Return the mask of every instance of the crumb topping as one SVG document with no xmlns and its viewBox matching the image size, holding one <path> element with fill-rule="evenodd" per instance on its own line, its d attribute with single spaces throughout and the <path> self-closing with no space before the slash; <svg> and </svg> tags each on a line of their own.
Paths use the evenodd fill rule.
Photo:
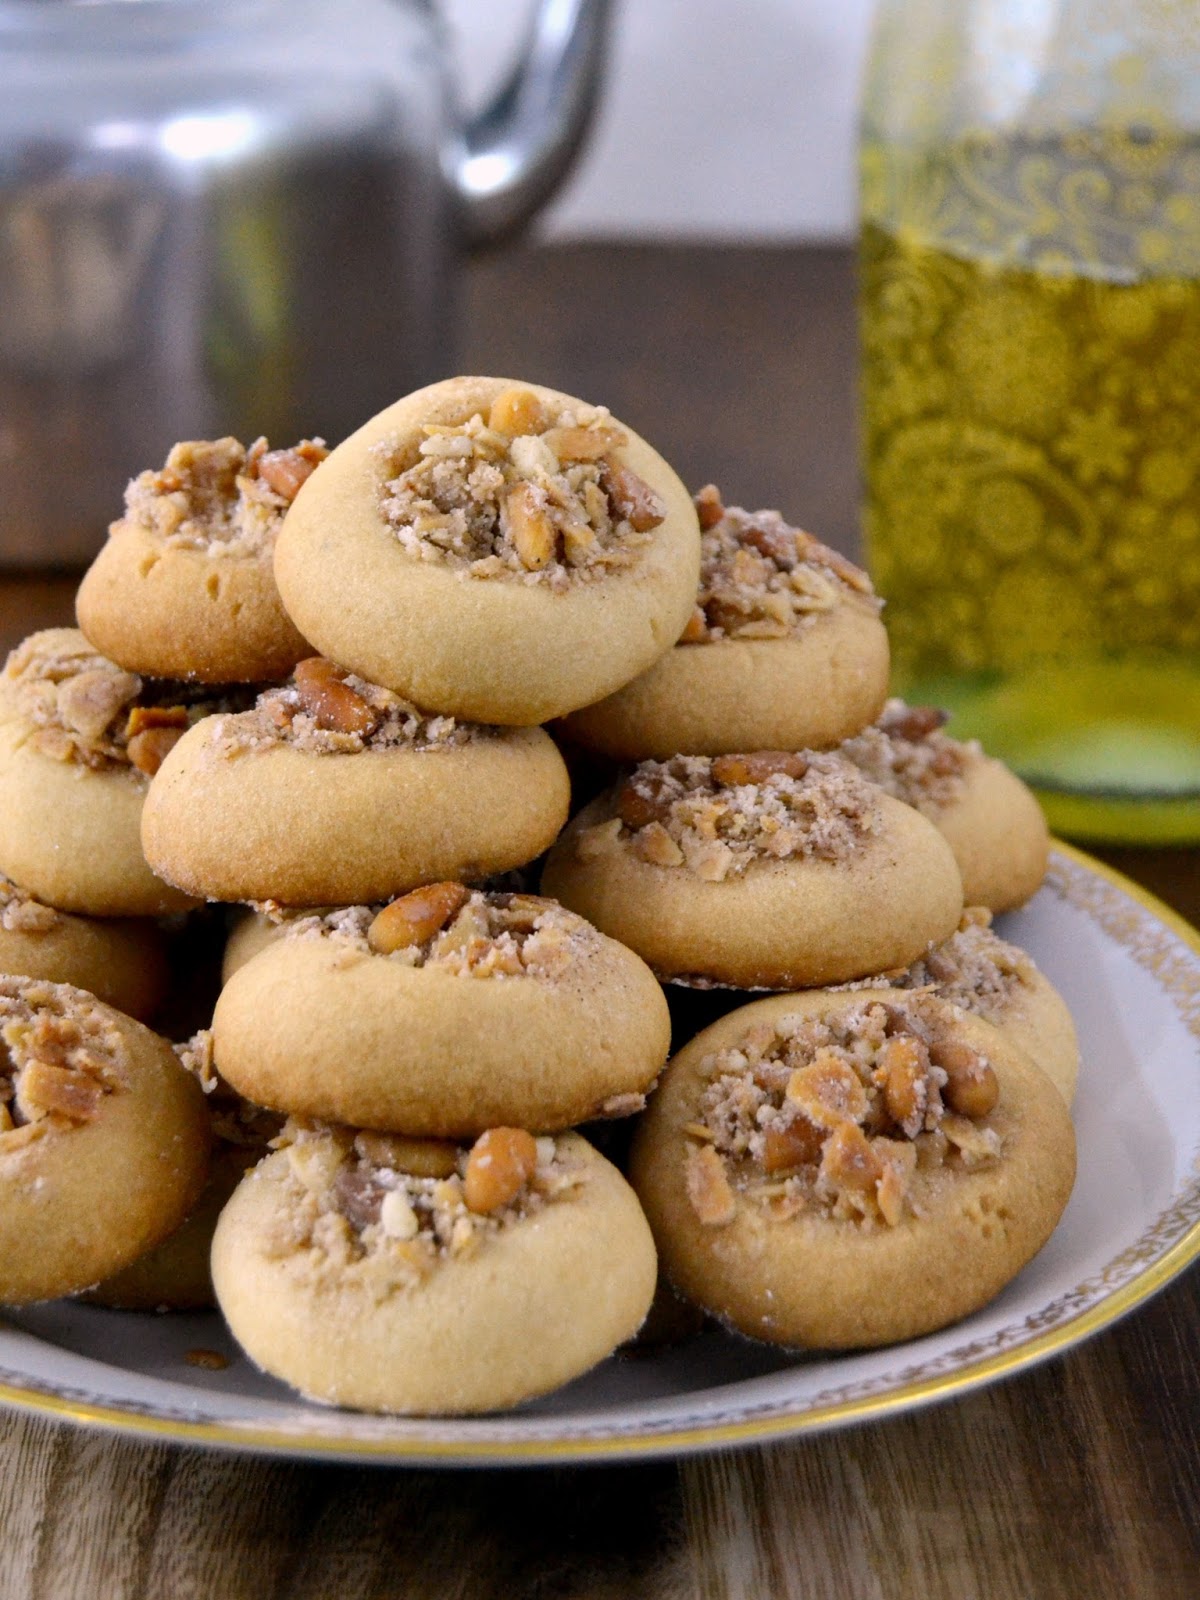
<svg viewBox="0 0 1200 1600">
<path fill-rule="evenodd" d="M 808 857 L 832 861 L 847 859 L 881 825 L 876 792 L 855 767 L 835 753 L 757 752 L 746 756 L 684 757 L 642 762 L 613 794 L 613 816 L 582 831 L 575 842 L 578 855 L 584 860 L 626 843 L 646 862 L 667 867 L 684 867 L 710 882 L 742 874 L 756 861 Z"/>
<path fill-rule="evenodd" d="M 941 732 L 949 714 L 932 707 L 909 707 L 902 699 L 889 699 L 878 721 L 838 747 L 840 752 L 888 794 L 931 816 L 957 800 L 963 792 L 967 768 L 983 754 L 978 741 L 960 742 Z"/>
<path fill-rule="evenodd" d="M 446 716 L 426 714 L 392 691 L 336 668 L 318 656 L 299 663 L 289 684 L 260 693 L 252 709 L 220 718 L 213 728 L 211 747 L 220 757 L 233 758 L 285 744 L 303 753 L 315 755 L 345 754 L 401 748 L 429 750 L 460 745 L 495 734 L 493 729 Z"/>
<path fill-rule="evenodd" d="M 701 525 L 701 576 L 696 608 L 679 642 L 703 643 L 725 638 L 782 638 L 798 634 L 820 614 L 848 601 L 877 613 L 882 605 L 864 571 L 806 532 L 788 525 L 776 510 L 746 511 L 739 507 L 724 507 L 716 486 L 708 485 L 694 497 Z"/>
<path fill-rule="evenodd" d="M 416 1140 L 292 1119 L 273 1143 L 287 1152 L 289 1216 L 271 1245 L 279 1256 L 311 1251 L 314 1269 L 357 1275 L 379 1298 L 416 1285 L 442 1262 L 472 1255 L 493 1237 L 577 1188 L 586 1178 L 581 1168 L 548 1136 L 536 1138 L 519 1129 L 491 1129 L 466 1149 L 444 1141 Z"/>
<path fill-rule="evenodd" d="M 9 932 L 29 934 L 42 934 L 50 931 L 62 922 L 62 913 L 36 900 L 0 873 L 0 929 Z"/>
<path fill-rule="evenodd" d="M 184 441 L 173 446 L 162 469 L 144 471 L 130 482 L 125 492 L 126 518 L 113 526 L 113 532 L 130 523 L 158 537 L 167 547 L 194 550 L 210 558 L 256 558 L 269 555 L 286 512 L 304 482 L 328 452 L 322 440 L 304 440 L 292 448 L 271 450 L 262 436 L 246 447 L 230 436 L 214 441 Z"/>
<path fill-rule="evenodd" d="M 123 1089 L 127 1083 L 121 1035 L 107 1010 L 88 995 L 64 985 L 12 976 L 0 976 L 0 1153 L 7 1153 L 58 1130 L 85 1125 L 95 1119 L 105 1097 Z"/>
<path fill-rule="evenodd" d="M 657 494 L 614 455 L 628 440 L 605 409 L 581 405 L 552 412 L 531 390 L 506 390 L 492 404 L 487 419 L 478 413 L 458 425 L 425 425 L 423 440 L 406 459 L 386 444 L 379 448 L 385 471 L 381 505 L 384 518 L 402 547 L 419 559 L 444 562 L 471 578 L 507 578 L 560 590 L 633 563 L 667 513 Z"/>
<path fill-rule="evenodd" d="M 92 649 L 80 631 L 56 628 L 31 635 L 9 655 L 2 674 L 3 690 L 19 716 L 32 725 L 31 744 L 42 754 L 59 761 L 79 763 L 97 771 L 125 768 L 148 781 L 188 727 L 207 716 L 224 709 L 242 709 L 250 692 L 235 686 L 222 689 L 167 680 L 147 680 L 124 670 Z"/>
<path fill-rule="evenodd" d="M 985 1119 L 998 1103 L 999 1089 L 990 1061 L 956 1037 L 951 1009 L 923 995 L 883 1001 L 864 996 L 860 1004 L 828 1017 L 793 1015 L 754 1025 L 737 1045 L 705 1057 L 699 1071 L 708 1080 L 700 1102 L 701 1121 L 687 1125 L 686 1180 L 690 1202 L 702 1223 L 718 1227 L 733 1219 L 739 1194 L 760 1208 L 771 1221 L 785 1221 L 805 1211 L 866 1225 L 898 1225 L 906 1214 L 921 1215 L 912 1184 L 916 1171 L 943 1168 L 974 1169 L 994 1163 L 1002 1154 L 1002 1140 Z"/>
<path fill-rule="evenodd" d="M 482 978 L 531 977 L 551 981 L 597 954 L 602 936 L 589 923 L 551 899 L 530 895 L 474 890 L 457 883 L 426 885 L 383 906 L 350 906 L 307 915 L 266 904 L 256 908 L 284 927 L 288 938 L 331 940 L 357 955 L 372 953 L 411 967 L 435 966 L 459 976 Z"/>
<path fill-rule="evenodd" d="M 985 907 L 972 907 L 964 911 L 959 928 L 944 941 L 930 946 L 925 955 L 909 966 L 881 976 L 836 986 L 843 989 L 881 987 L 930 991 L 955 1005 L 991 1020 L 1002 1013 L 1017 991 L 1031 982 L 1037 968 L 1027 953 L 999 938 L 991 929 L 992 913 Z"/>
<path fill-rule="evenodd" d="M 258 1106 L 240 1095 L 220 1075 L 215 1065 L 212 1031 L 202 1028 L 188 1040 L 173 1047 L 182 1066 L 196 1078 L 205 1094 L 211 1129 L 215 1141 L 229 1152 L 235 1152 L 246 1165 L 251 1165 L 267 1153 L 286 1119 L 282 1114 Z"/>
</svg>

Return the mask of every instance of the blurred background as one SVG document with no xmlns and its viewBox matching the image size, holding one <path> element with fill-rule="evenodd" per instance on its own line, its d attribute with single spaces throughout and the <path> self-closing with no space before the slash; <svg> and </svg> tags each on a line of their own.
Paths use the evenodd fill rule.
<svg viewBox="0 0 1200 1600">
<path fill-rule="evenodd" d="M 872 0 L 761 0 L 738 6 L 723 0 L 624 0 L 617 10 L 610 66 L 591 140 L 576 171 L 537 227 L 537 237 L 551 239 L 849 240 L 854 229 L 856 112 L 873 7 Z M 530 0 L 443 0 L 467 105 L 480 104 L 514 58 Z"/>
<path fill-rule="evenodd" d="M 693 486 L 715 478 L 733 502 L 775 506 L 851 554 L 859 549 L 853 241 L 857 210 L 856 140 L 859 98 L 874 5 L 871 0 L 759 0 L 737 7 L 719 0 L 626 0 L 616 7 L 608 66 L 591 136 L 562 189 L 517 247 L 477 257 L 466 273 L 459 351 L 465 366 L 520 372 L 570 388 L 585 370 L 613 409 L 654 441 Z M 442 0 L 466 108 L 478 107 L 502 78 L 518 47 L 530 0 Z"/>
</svg>

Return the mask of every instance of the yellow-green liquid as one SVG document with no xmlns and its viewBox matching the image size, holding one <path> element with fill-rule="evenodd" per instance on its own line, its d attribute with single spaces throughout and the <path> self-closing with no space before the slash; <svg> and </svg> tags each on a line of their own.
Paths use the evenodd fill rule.
<svg viewBox="0 0 1200 1600">
<path fill-rule="evenodd" d="M 1200 840 L 1200 149 L 1161 139 L 1081 136 L 1041 145 L 975 141 L 911 161 L 898 178 L 889 153 L 868 149 L 862 280 L 868 556 L 884 597 L 899 692 L 950 708 L 956 734 L 978 737 L 1037 787 L 1055 827 L 1082 837 L 1154 841 Z"/>
</svg>

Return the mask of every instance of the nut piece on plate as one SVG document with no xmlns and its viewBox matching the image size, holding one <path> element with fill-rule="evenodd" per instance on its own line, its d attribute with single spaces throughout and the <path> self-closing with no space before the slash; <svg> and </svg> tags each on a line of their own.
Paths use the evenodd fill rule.
<svg viewBox="0 0 1200 1600">
<path fill-rule="evenodd" d="M 328 657 L 434 712 L 502 725 L 532 726 L 596 700 L 637 676 L 675 643 L 693 608 L 700 557 L 697 515 L 682 483 L 652 448 L 602 408 L 539 386 L 495 378 L 462 377 L 414 393 L 376 416 L 320 464 L 288 512 L 275 551 L 276 580 L 288 612 L 306 637 Z"/>
<path fill-rule="evenodd" d="M 110 526 L 108 540 L 82 581 L 76 604 L 79 625 L 94 646 L 122 666 L 147 676 L 185 679 L 215 684 L 265 682 L 281 680 L 309 648 L 282 607 L 272 572 L 273 548 L 284 514 L 327 451 L 320 440 L 304 440 L 292 448 L 272 450 L 262 437 L 247 447 L 228 437 L 213 441 L 188 441 L 174 445 L 162 469 L 143 471 L 127 486 L 125 514 Z"/>
</svg>

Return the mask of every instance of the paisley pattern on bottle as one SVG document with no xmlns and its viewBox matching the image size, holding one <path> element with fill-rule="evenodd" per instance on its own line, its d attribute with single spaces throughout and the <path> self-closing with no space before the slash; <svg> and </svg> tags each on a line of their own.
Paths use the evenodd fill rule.
<svg viewBox="0 0 1200 1600">
<path fill-rule="evenodd" d="M 864 153 L 864 225 L 861 257 L 868 551 L 876 585 L 884 593 L 898 675 L 905 684 L 955 674 L 1005 674 L 1052 661 L 1170 651 L 1200 667 L 1200 147 L 1140 125 L 1120 134 L 1080 134 L 1044 143 L 978 138 L 927 153 L 868 145 Z"/>
</svg>

